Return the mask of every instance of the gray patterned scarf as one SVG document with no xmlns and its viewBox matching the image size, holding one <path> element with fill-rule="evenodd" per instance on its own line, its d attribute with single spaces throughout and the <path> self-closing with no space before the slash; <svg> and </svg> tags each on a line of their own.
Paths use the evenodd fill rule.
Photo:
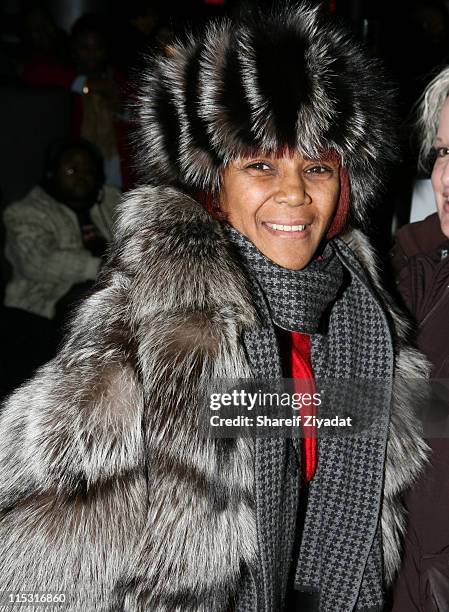
<svg viewBox="0 0 449 612">
<path fill-rule="evenodd" d="M 258 329 L 245 334 L 243 339 L 253 371 L 258 378 L 274 380 L 282 376 L 281 360 L 273 323 L 288 330 L 311 334 L 312 363 L 317 385 L 330 388 L 333 413 L 350 406 L 355 413 L 371 412 L 377 416 L 369 429 L 356 435 L 320 437 L 318 441 L 318 468 L 310 487 L 299 555 L 293 551 L 297 534 L 296 515 L 300 496 L 298 469 L 299 454 L 296 441 L 271 438 L 257 438 L 255 459 L 256 509 L 261 567 L 247 578 L 238 602 L 238 612 L 271 612 L 283 610 L 285 594 L 293 569 L 295 589 L 308 594 L 312 609 L 322 612 L 348 612 L 354 610 L 381 610 L 383 606 L 383 588 L 380 510 L 390 405 L 393 356 L 390 331 L 382 309 L 374 297 L 359 263 L 345 243 L 337 239 L 328 244 L 320 260 L 314 260 L 302 271 L 290 271 L 277 266 L 258 251 L 252 243 L 234 229 L 228 227 L 227 232 L 242 266 L 247 271 L 261 325 Z M 379 384 L 354 392 L 352 382 L 356 378 L 376 380 Z M 341 387 L 334 382 L 342 379 L 350 383 Z"/>
</svg>

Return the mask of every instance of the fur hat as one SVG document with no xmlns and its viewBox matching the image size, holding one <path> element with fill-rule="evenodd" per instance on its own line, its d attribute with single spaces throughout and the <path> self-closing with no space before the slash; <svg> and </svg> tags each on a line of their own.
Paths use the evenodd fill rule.
<svg viewBox="0 0 449 612">
<path fill-rule="evenodd" d="M 278 151 L 287 147 L 315 159 L 324 151 L 336 150 L 348 172 L 351 192 L 351 208 L 356 218 L 363 220 L 367 206 L 379 190 L 384 164 L 393 157 L 391 119 L 392 111 L 391 94 L 385 86 L 377 62 L 367 58 L 360 46 L 317 7 L 302 4 L 295 7 L 286 7 L 272 14 L 251 14 L 236 24 L 226 18 L 209 24 L 202 35 L 189 35 L 185 42 L 173 44 L 171 57 L 152 57 L 144 75 L 137 107 L 139 128 L 141 163 L 150 182 L 157 184 L 173 184 L 190 191 L 218 188 L 222 168 L 232 159 L 255 151 Z"/>
</svg>

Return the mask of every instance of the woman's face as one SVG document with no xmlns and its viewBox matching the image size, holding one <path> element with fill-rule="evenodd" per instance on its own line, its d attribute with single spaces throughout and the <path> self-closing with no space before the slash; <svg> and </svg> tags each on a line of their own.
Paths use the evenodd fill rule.
<svg viewBox="0 0 449 612">
<path fill-rule="evenodd" d="M 441 110 L 438 129 L 435 142 L 435 146 L 437 154 L 431 177 L 441 228 L 444 235 L 449 238 L 449 98 L 447 98 Z"/>
<path fill-rule="evenodd" d="M 331 223 L 338 202 L 340 189 L 339 164 L 337 160 L 308 160 L 296 153 L 292 156 L 277 157 L 271 156 L 261 156 L 237 159 L 230 163 L 224 171 L 220 196 L 220 209 L 226 213 L 228 222 L 251 241 L 265 256 L 280 266 L 292 270 L 302 269 L 310 262 Z"/>
</svg>

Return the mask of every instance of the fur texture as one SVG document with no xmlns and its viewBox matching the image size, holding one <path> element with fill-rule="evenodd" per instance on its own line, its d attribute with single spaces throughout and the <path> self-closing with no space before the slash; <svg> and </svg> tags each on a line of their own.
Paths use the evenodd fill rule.
<svg viewBox="0 0 449 612">
<path fill-rule="evenodd" d="M 271 14 L 253 12 L 237 25 L 227 20 L 213 22 L 200 37 L 190 36 L 184 43 L 178 42 L 169 58 L 152 57 L 144 74 L 136 107 L 140 128 L 141 167 L 146 169 L 149 180 L 157 184 L 177 184 L 190 191 L 218 188 L 222 168 L 232 159 L 256 151 L 278 151 L 287 147 L 313 158 L 330 149 L 337 151 L 349 173 L 353 204 L 352 212 L 359 221 L 364 219 L 369 204 L 379 192 L 383 166 L 393 157 L 394 147 L 391 125 L 393 102 L 378 65 L 366 57 L 359 45 L 316 7 L 302 4 L 296 7 L 278 8 Z"/>
<path fill-rule="evenodd" d="M 70 612 L 92 611 L 217 612 L 230 610 L 243 569 L 258 563 L 254 500 L 253 446 L 251 439 L 203 439 L 198 435 L 199 404 L 198 395 L 212 377 L 247 377 L 250 372 L 240 339 L 241 331 L 257 323 L 242 270 L 235 264 L 220 225 L 211 219 L 197 203 L 173 188 L 142 188 L 128 195 L 119 218 L 114 253 L 97 291 L 78 310 L 63 350 L 28 383 L 9 397 L 0 414 L 0 581 L 4 590 L 67 590 Z M 400 378 L 397 382 L 385 475 L 385 494 L 382 515 L 386 568 L 390 581 L 399 563 L 399 541 L 405 523 L 398 496 L 413 482 L 425 459 L 425 449 L 411 411 L 417 400 Z M 427 365 L 420 355 L 402 346 L 404 335 L 396 313 L 391 313 L 392 326 L 397 329 L 397 374 L 423 380 Z M 358 232 L 345 237 L 356 255 L 370 267 L 373 295 L 382 295 L 366 242 Z"/>
</svg>

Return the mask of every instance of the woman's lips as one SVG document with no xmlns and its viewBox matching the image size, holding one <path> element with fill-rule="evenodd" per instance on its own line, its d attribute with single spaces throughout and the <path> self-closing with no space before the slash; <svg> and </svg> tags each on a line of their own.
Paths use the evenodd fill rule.
<svg viewBox="0 0 449 612">
<path fill-rule="evenodd" d="M 263 225 L 267 230 L 270 234 L 280 237 L 285 238 L 295 239 L 302 238 L 306 237 L 310 232 L 310 223 L 301 223 L 299 222 L 291 224 L 274 223 L 268 222 L 263 222 Z"/>
</svg>

